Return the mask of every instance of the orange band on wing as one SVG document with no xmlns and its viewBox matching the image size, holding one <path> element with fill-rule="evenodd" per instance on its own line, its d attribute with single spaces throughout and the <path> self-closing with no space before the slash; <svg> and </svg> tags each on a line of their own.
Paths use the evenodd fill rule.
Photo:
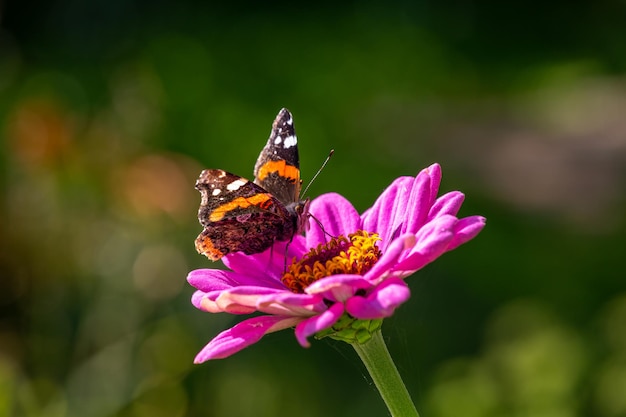
<svg viewBox="0 0 626 417">
<path fill-rule="evenodd" d="M 200 234 L 197 238 L 195 242 L 195 246 L 198 253 L 203 254 L 213 261 L 216 261 L 223 257 L 224 253 L 215 247 L 211 239 L 203 234 Z"/>
<path fill-rule="evenodd" d="M 272 196 L 266 193 L 260 193 L 247 198 L 241 197 L 235 198 L 235 199 L 216 208 L 209 216 L 209 220 L 212 222 L 216 222 L 222 220 L 226 213 L 238 208 L 246 208 L 250 206 L 257 206 L 266 209 L 268 200 L 271 200 Z"/>
<path fill-rule="evenodd" d="M 295 182 L 298 182 L 300 178 L 300 172 L 298 168 L 292 165 L 288 165 L 283 159 L 278 161 L 269 161 L 262 165 L 259 170 L 257 174 L 257 179 L 262 181 L 270 174 L 275 171 L 278 175 L 282 177 L 286 177 Z"/>
</svg>

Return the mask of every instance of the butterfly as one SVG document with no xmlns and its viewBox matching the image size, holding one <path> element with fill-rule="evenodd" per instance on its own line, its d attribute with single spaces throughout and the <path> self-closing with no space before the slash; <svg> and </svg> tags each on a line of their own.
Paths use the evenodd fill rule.
<svg viewBox="0 0 626 417">
<path fill-rule="evenodd" d="M 209 169 L 202 171 L 194 187 L 201 193 L 201 202 L 198 214 L 199 222 L 204 228 L 195 241 L 195 246 L 198 252 L 215 261 L 230 253 L 239 252 L 249 255 L 262 252 L 273 245 L 276 241 L 290 241 L 295 234 L 302 232 L 306 224 L 308 213 L 309 199 L 300 200 L 301 181 L 300 176 L 298 146 L 292 115 L 288 110 L 283 108 L 274 120 L 268 141 L 258 157 L 254 170 L 254 182 L 220 169 Z"/>
</svg>

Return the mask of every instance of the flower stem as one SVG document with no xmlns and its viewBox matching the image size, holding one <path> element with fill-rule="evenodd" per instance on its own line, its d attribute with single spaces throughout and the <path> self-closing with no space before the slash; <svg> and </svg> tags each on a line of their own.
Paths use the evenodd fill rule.
<svg viewBox="0 0 626 417">
<path fill-rule="evenodd" d="M 363 344 L 357 343 L 353 343 L 352 345 L 368 370 L 392 417 L 419 417 L 418 413 L 391 357 L 382 336 L 382 332 L 379 330 L 372 333 L 372 338 Z"/>
</svg>

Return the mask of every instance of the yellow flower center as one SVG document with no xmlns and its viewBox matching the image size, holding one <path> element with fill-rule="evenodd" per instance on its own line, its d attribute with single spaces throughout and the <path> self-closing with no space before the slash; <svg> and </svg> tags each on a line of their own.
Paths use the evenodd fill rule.
<svg viewBox="0 0 626 417">
<path fill-rule="evenodd" d="M 369 271 L 378 260 L 382 253 L 375 244 L 380 239 L 378 234 L 360 230 L 346 237 L 342 236 L 331 239 L 328 243 L 319 245 L 306 254 L 298 261 L 294 260 L 280 280 L 294 293 L 304 293 L 304 289 L 319 279 L 332 275 L 341 274 L 355 274 L 362 275 Z"/>
</svg>

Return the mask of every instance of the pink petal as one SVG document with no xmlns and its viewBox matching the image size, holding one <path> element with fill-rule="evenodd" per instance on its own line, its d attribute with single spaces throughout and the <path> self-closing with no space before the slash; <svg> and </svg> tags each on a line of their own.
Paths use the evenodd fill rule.
<svg viewBox="0 0 626 417">
<path fill-rule="evenodd" d="M 346 303 L 346 311 L 352 316 L 362 320 L 379 319 L 388 317 L 392 315 L 397 307 L 406 301 L 410 298 L 410 291 L 407 284 L 401 278 L 389 278 L 376 287 L 377 288 L 365 297 L 355 296 L 349 299 Z"/>
<path fill-rule="evenodd" d="M 402 271 L 416 271 L 434 260 L 442 254 L 447 251 L 448 247 L 454 236 L 454 227 L 458 220 L 453 216 L 446 215 L 440 217 L 424 226 L 417 235 L 417 243 L 413 248 L 406 258 L 396 265 L 395 270 Z"/>
<path fill-rule="evenodd" d="M 308 286 L 305 290 L 307 294 L 316 294 L 328 300 L 339 302 L 343 302 L 353 295 L 357 290 L 370 288 L 373 285 L 363 277 L 359 275 L 342 274 L 338 274 L 322 278 Z"/>
<path fill-rule="evenodd" d="M 282 293 L 286 290 L 269 289 L 260 287 L 240 287 L 227 291 L 222 292 L 215 301 L 216 305 L 224 312 L 238 314 L 242 311 L 247 311 L 251 308 L 256 311 L 259 300 L 268 295 L 273 295 Z"/>
<path fill-rule="evenodd" d="M 315 314 L 325 311 L 327 307 L 322 296 L 318 295 L 300 294 L 295 294 L 288 291 L 276 294 L 272 294 L 259 298 L 258 302 L 256 306 L 259 311 L 270 314 L 286 316 L 294 316 L 309 317 Z"/>
<path fill-rule="evenodd" d="M 280 282 L 280 278 L 285 269 L 285 258 L 289 261 L 294 257 L 301 257 L 308 249 L 305 248 L 305 240 L 303 236 L 295 235 L 291 241 L 277 242 L 262 253 L 247 255 L 241 252 L 236 252 L 229 254 L 222 258 L 223 263 L 229 268 L 235 272 L 251 276 L 258 283 L 262 283 L 268 286 L 283 288 L 285 287 Z"/>
<path fill-rule="evenodd" d="M 398 206 L 400 201 L 405 201 L 414 180 L 414 177 L 400 177 L 393 181 L 391 185 L 385 189 L 375 202 L 373 206 L 362 215 L 363 223 L 363 230 L 370 232 L 378 232 L 383 242 L 382 250 L 385 250 L 385 245 L 392 240 L 392 233 L 398 225 L 398 221 L 402 220 L 402 216 L 398 216 Z"/>
<path fill-rule="evenodd" d="M 421 269 L 428 264 L 434 261 L 439 256 L 433 256 L 429 253 L 425 254 L 418 252 L 412 254 L 405 259 L 396 266 L 393 270 L 401 273 L 400 275 L 404 277 L 412 274 L 417 271 Z"/>
<path fill-rule="evenodd" d="M 464 194 L 458 191 L 452 191 L 438 198 L 432 206 L 428 215 L 428 221 L 429 221 L 441 215 L 447 214 L 456 216 L 464 200 Z"/>
<path fill-rule="evenodd" d="M 454 249 L 472 239 L 483 229 L 486 224 L 486 219 L 481 216 L 471 216 L 459 220 L 455 226 L 455 234 L 447 249 L 449 251 Z"/>
<path fill-rule="evenodd" d="M 339 194 L 333 193 L 327 193 L 316 198 L 311 203 L 309 211 L 313 217 L 309 224 L 310 228 L 306 234 L 306 247 L 313 248 L 319 244 L 328 242 L 330 238 L 354 232 L 360 228 L 361 220 L 359 214 L 349 201 Z M 325 229 L 320 228 L 321 223 Z"/>
<path fill-rule="evenodd" d="M 431 207 L 435 201 L 441 178 L 441 169 L 438 164 L 434 164 L 419 173 L 416 177 L 401 177 L 395 180 L 379 197 L 372 208 L 363 213 L 363 230 L 379 233 L 382 240 L 381 250 L 385 250 L 387 245 L 400 234 L 407 233 L 416 233 L 425 222 Z"/>
<path fill-rule="evenodd" d="M 221 292 L 214 292 L 208 293 L 201 291 L 195 291 L 191 299 L 192 305 L 201 310 L 206 312 L 213 313 L 218 313 L 222 311 L 215 302 L 215 300 Z M 254 309 L 241 313 L 243 314 L 247 314 L 254 311 Z"/>
<path fill-rule="evenodd" d="M 281 244 L 285 244 L 287 248 L 287 252 L 285 256 L 288 262 L 292 262 L 290 261 L 294 258 L 300 259 L 305 253 L 309 252 L 309 247 L 307 245 L 305 236 L 301 235 L 295 235 L 290 242 L 281 242 Z M 283 265 L 283 269 L 281 269 L 281 277 L 284 270 L 284 263 Z"/>
<path fill-rule="evenodd" d="M 376 264 L 372 268 L 372 269 L 365 274 L 364 278 L 372 282 L 377 282 L 381 279 L 385 278 L 388 272 L 392 270 L 404 252 L 411 249 L 415 245 L 416 241 L 415 235 L 411 234 L 406 234 L 394 240 L 388 247 Z"/>
<path fill-rule="evenodd" d="M 296 325 L 295 334 L 297 339 L 301 346 L 305 347 L 309 347 L 308 337 L 320 331 L 333 326 L 342 315 L 344 311 L 344 307 L 342 303 L 336 303 L 323 313 L 302 321 Z"/>
<path fill-rule="evenodd" d="M 441 181 L 442 176 L 442 172 L 441 167 L 438 163 L 434 163 L 423 171 L 427 172 L 430 177 L 430 184 L 431 188 L 430 193 L 432 199 L 430 205 L 434 204 L 436 196 L 437 196 Z"/>
<path fill-rule="evenodd" d="M 235 314 L 248 314 L 257 310 L 256 306 L 258 299 L 266 295 L 284 291 L 284 290 L 269 289 L 262 287 L 255 287 L 247 286 L 245 287 L 238 287 L 225 291 L 214 291 L 206 293 L 202 291 L 196 291 L 192 297 L 192 304 L 200 309 L 211 313 L 224 312 Z"/>
<path fill-rule="evenodd" d="M 418 250 L 423 251 L 428 247 L 432 245 L 440 245 L 432 242 L 439 242 L 443 240 L 449 240 L 453 237 L 458 220 L 455 216 L 448 215 L 444 215 L 436 218 L 422 227 L 416 234 L 417 243 L 413 250 L 414 251 Z"/>
<path fill-rule="evenodd" d="M 265 334 L 291 327 L 292 327 L 302 320 L 301 318 L 274 316 L 261 316 L 248 319 L 221 333 L 202 349 L 195 358 L 194 363 L 198 364 L 211 359 L 218 359 L 225 358 L 259 341 Z"/>
<path fill-rule="evenodd" d="M 190 272 L 187 277 L 188 282 L 194 287 L 205 292 L 218 291 L 240 286 L 245 285 L 256 285 L 263 284 L 268 287 L 277 289 L 284 288 L 283 284 L 273 279 L 266 279 L 248 274 L 242 274 L 224 270 L 212 269 L 198 269 Z"/>
<path fill-rule="evenodd" d="M 437 189 L 434 190 L 435 194 L 431 194 L 431 184 L 430 167 L 420 172 L 411 186 L 410 192 L 404 206 L 400 205 L 401 208 L 399 212 L 402 225 L 399 231 L 401 233 L 416 233 L 419 229 L 426 221 L 430 209 L 435 199 Z"/>
</svg>

